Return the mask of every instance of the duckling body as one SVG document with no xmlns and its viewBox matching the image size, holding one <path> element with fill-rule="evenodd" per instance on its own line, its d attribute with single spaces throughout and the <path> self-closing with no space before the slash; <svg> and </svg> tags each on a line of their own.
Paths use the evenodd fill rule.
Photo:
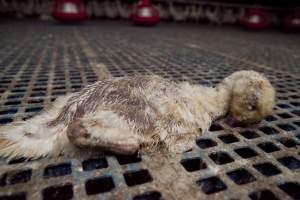
<svg viewBox="0 0 300 200">
<path fill-rule="evenodd" d="M 27 157 L 54 156 L 62 153 L 67 154 L 83 149 L 89 149 L 106 150 L 122 154 L 131 154 L 139 150 L 155 150 L 158 145 L 162 145 L 172 152 L 179 153 L 190 149 L 194 144 L 195 139 L 208 130 L 213 120 L 227 114 L 234 106 L 232 102 L 236 82 L 242 79 L 247 81 L 243 84 L 254 82 L 260 82 L 265 85 L 258 86 L 253 83 L 261 95 L 255 98 L 250 96 L 255 94 L 251 91 L 245 94 L 255 101 L 261 98 L 265 98 L 263 94 L 268 93 L 267 99 L 272 99 L 264 103 L 270 104 L 274 103 L 274 90 L 266 78 L 256 72 L 248 71 L 235 72 L 216 87 L 206 87 L 199 85 L 192 85 L 186 82 L 178 83 L 156 76 L 140 76 L 115 78 L 99 81 L 86 87 L 82 91 L 59 98 L 54 104 L 53 108 L 27 121 L 18 122 L 0 128 L 0 155 L 11 158 L 20 157 Z M 269 114 L 271 105 L 262 105 L 269 108 L 266 112 L 261 112 L 260 119 Z M 241 113 L 234 110 L 242 120 Z M 238 87 L 238 92 L 242 88 Z M 239 104 L 242 99 L 238 99 Z M 252 107 L 255 102 L 251 102 Z"/>
</svg>

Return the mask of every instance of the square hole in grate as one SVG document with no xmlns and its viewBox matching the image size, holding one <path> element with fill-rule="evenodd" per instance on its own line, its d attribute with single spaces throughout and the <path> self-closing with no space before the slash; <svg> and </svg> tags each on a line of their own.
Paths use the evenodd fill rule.
<svg viewBox="0 0 300 200">
<path fill-rule="evenodd" d="M 290 138 L 288 138 L 282 137 L 284 138 L 280 138 L 277 140 L 285 146 L 289 148 L 296 147 L 298 144 L 299 143 L 294 140 Z"/>
<path fill-rule="evenodd" d="M 31 160 L 24 157 L 20 157 L 20 158 L 10 160 L 8 163 L 10 165 L 22 163 L 26 161 L 30 161 Z"/>
<path fill-rule="evenodd" d="M 29 107 L 31 108 L 27 108 L 26 107 L 25 112 L 38 112 L 44 109 L 42 108 L 44 107 Z"/>
<path fill-rule="evenodd" d="M 238 148 L 234 150 L 235 152 L 243 158 L 249 158 L 254 157 L 258 155 L 258 153 L 252 149 L 248 147 L 240 147 L 242 148 Z"/>
<path fill-rule="evenodd" d="M 255 191 L 249 194 L 249 197 L 253 200 L 279 200 L 270 190 L 264 189 L 262 190 Z"/>
<path fill-rule="evenodd" d="M 110 191 L 115 188 L 115 185 L 113 181 L 112 177 L 108 176 L 101 176 L 103 177 L 99 177 L 87 180 L 87 181 L 85 184 L 86 193 L 89 195 L 99 194 L 100 193 L 104 193 Z"/>
<path fill-rule="evenodd" d="M 279 134 L 277 133 L 279 132 L 275 129 L 271 127 L 265 126 L 266 127 L 262 127 L 258 129 L 267 135 Z"/>
<path fill-rule="evenodd" d="M 46 96 L 46 93 L 44 92 L 35 92 L 31 94 L 30 97 L 41 97 Z"/>
<path fill-rule="evenodd" d="M 82 162 L 82 166 L 84 171 L 90 171 L 96 169 L 107 168 L 108 166 L 108 165 L 107 161 L 105 157 L 101 158 L 93 159 L 86 160 Z"/>
<path fill-rule="evenodd" d="M 132 155 L 117 155 L 116 157 L 120 165 L 124 165 L 127 164 L 140 162 L 142 159 L 140 154 L 136 153 Z"/>
<path fill-rule="evenodd" d="M 237 137 L 232 134 L 227 134 L 219 136 L 220 141 L 221 140 L 226 144 L 238 142 L 239 140 Z"/>
<path fill-rule="evenodd" d="M 229 163 L 234 161 L 229 155 L 228 153 L 224 152 L 213 152 L 215 153 L 211 153 L 209 156 L 216 164 L 221 165 Z"/>
<path fill-rule="evenodd" d="M 290 169 L 292 169 L 292 170 L 300 168 L 300 161 L 294 157 L 292 156 L 288 156 L 286 157 L 278 158 L 277 160 L 283 165 Z"/>
<path fill-rule="evenodd" d="M 300 107 L 300 103 L 298 102 L 291 102 L 289 103 L 296 107 Z"/>
<path fill-rule="evenodd" d="M 207 166 L 205 162 L 200 158 L 190 158 L 188 159 L 184 159 L 179 162 L 183 165 L 182 166 L 187 170 L 185 171 L 191 172 L 207 168 Z"/>
<path fill-rule="evenodd" d="M 290 108 L 290 106 L 286 104 L 280 103 L 282 104 L 278 104 L 276 105 L 280 108 Z"/>
<path fill-rule="evenodd" d="M 270 142 L 264 142 L 257 145 L 257 146 L 267 153 L 276 152 L 274 151 L 278 151 L 281 149 L 277 147 L 277 146 Z"/>
<path fill-rule="evenodd" d="M 14 120 L 11 118 L 1 118 L 0 120 L 0 124 L 7 124 L 12 122 Z"/>
<path fill-rule="evenodd" d="M 219 178 L 214 176 L 215 177 L 204 178 L 206 179 L 201 179 L 196 182 L 200 187 L 202 191 L 206 194 L 210 194 L 214 193 L 227 189 L 227 187 L 223 181 Z"/>
<path fill-rule="evenodd" d="M 26 193 L 24 192 L 19 192 L 21 193 L 17 193 L 9 195 L 0 196 L 0 200 L 26 200 Z"/>
<path fill-rule="evenodd" d="M 294 199 L 297 200 L 299 200 L 300 198 L 300 184 L 296 182 L 288 182 L 278 185 L 278 187 Z"/>
<path fill-rule="evenodd" d="M 13 94 L 8 96 L 7 99 L 18 99 L 23 97 L 25 95 L 21 93 L 19 94 Z"/>
<path fill-rule="evenodd" d="M 239 169 L 235 170 L 232 171 L 228 172 L 227 173 L 227 174 L 230 178 L 232 180 L 237 184 L 240 185 L 249 183 L 254 181 L 257 179 L 254 176 L 245 169 Z"/>
<path fill-rule="evenodd" d="M 1 175 L 0 178 L 0 187 L 2 187 L 6 186 L 7 174 L 8 173 L 5 173 Z"/>
<path fill-rule="evenodd" d="M 36 104 L 43 103 L 44 99 L 31 99 L 33 100 L 28 100 L 28 104 Z"/>
<path fill-rule="evenodd" d="M 48 178 L 49 177 L 54 177 L 67 175 L 72 173 L 71 165 L 68 163 L 61 163 L 63 164 L 53 165 L 47 166 L 44 171 L 44 177 Z"/>
<path fill-rule="evenodd" d="M 13 114 L 17 113 L 18 109 L 16 108 L 11 108 L 13 109 L 2 110 L 0 111 L 0 115 L 6 115 Z"/>
<path fill-rule="evenodd" d="M 293 125 L 287 124 L 278 124 L 277 126 L 283 130 L 287 131 L 291 131 L 295 130 L 295 127 L 291 126 Z"/>
<path fill-rule="evenodd" d="M 277 118 L 273 116 L 270 115 L 266 117 L 265 120 L 269 122 L 271 122 L 277 120 Z"/>
<path fill-rule="evenodd" d="M 13 174 L 9 175 L 8 182 L 10 184 L 15 184 L 28 182 L 31 179 L 32 171 L 30 168 L 29 170 L 25 170 L 17 172 Z"/>
<path fill-rule="evenodd" d="M 163 200 L 161 193 L 157 191 L 148 191 L 150 192 L 146 192 L 142 194 L 138 195 L 133 198 L 133 200 Z"/>
<path fill-rule="evenodd" d="M 281 171 L 274 165 L 270 163 L 269 163 L 265 162 L 267 163 L 254 164 L 253 167 L 258 171 L 265 176 L 271 176 L 276 175 L 281 173 Z"/>
<path fill-rule="evenodd" d="M 210 139 L 198 139 L 196 142 L 196 143 L 200 148 L 204 149 L 212 147 L 217 145 L 218 144 L 214 141 Z"/>
<path fill-rule="evenodd" d="M 73 193 L 73 188 L 72 184 L 65 184 L 67 185 L 59 186 L 53 186 L 45 188 L 42 192 L 43 200 L 54 200 L 52 199 L 59 200 L 63 200 L 72 199 L 74 194 Z"/>
<path fill-rule="evenodd" d="M 300 110 L 294 110 L 290 112 L 294 113 L 293 114 L 300 116 Z"/>
<path fill-rule="evenodd" d="M 129 186 L 133 186 L 138 185 L 145 183 L 150 182 L 153 180 L 151 175 L 148 170 L 144 169 L 145 170 L 132 171 L 126 172 L 124 175 L 125 180 L 127 185 Z"/>
<path fill-rule="evenodd" d="M 8 101 L 3 105 L 17 105 L 21 104 L 21 101 Z"/>
<path fill-rule="evenodd" d="M 293 122 L 296 126 L 300 127 L 300 121 L 295 121 L 297 122 Z"/>
<path fill-rule="evenodd" d="M 278 115 L 278 116 L 284 119 L 292 118 L 294 116 L 289 115 L 291 114 L 285 113 L 281 113 L 276 115 Z"/>
<path fill-rule="evenodd" d="M 218 124 L 212 124 L 209 129 L 209 131 L 215 132 L 213 131 L 219 131 L 223 130 L 222 126 Z"/>
<path fill-rule="evenodd" d="M 240 133 L 242 136 L 248 139 L 254 139 L 261 136 L 258 135 L 258 134 L 253 131 L 244 131 Z"/>
</svg>

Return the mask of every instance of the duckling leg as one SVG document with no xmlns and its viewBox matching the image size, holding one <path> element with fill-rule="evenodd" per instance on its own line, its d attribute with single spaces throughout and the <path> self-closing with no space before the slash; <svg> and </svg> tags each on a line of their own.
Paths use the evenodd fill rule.
<svg viewBox="0 0 300 200">
<path fill-rule="evenodd" d="M 136 135 L 133 134 L 130 130 L 125 128 L 121 128 L 116 125 L 114 127 L 114 123 L 108 119 L 103 118 L 99 117 L 95 117 L 91 118 L 85 119 L 80 119 L 70 124 L 67 129 L 67 134 L 70 141 L 72 143 L 76 146 L 82 148 L 97 148 L 101 150 L 109 151 L 120 154 L 133 154 L 140 148 L 140 143 Z"/>
</svg>

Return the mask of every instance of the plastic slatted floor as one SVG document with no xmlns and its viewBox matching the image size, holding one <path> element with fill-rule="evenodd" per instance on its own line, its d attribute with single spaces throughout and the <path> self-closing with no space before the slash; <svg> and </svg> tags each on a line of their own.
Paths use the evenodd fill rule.
<svg viewBox="0 0 300 200">
<path fill-rule="evenodd" d="M 277 89 L 277 103 L 274 114 L 255 127 L 241 127 L 237 124 L 231 127 L 223 120 L 218 121 L 211 127 L 210 132 L 202 136 L 196 141 L 193 149 L 180 155 L 157 154 L 151 155 L 137 155 L 128 157 L 102 154 L 87 155 L 79 158 L 67 158 L 63 157 L 25 162 L 21 159 L 7 163 L 2 159 L 0 167 L 0 200 L 15 199 L 130 199 L 138 200 L 181 199 L 300 199 L 300 100 L 300 79 L 293 67 L 283 71 L 272 65 L 259 64 L 261 57 L 256 60 L 242 59 L 238 56 L 228 54 L 224 49 L 235 49 L 225 42 L 222 53 L 205 45 L 206 37 L 201 41 L 188 35 L 196 35 L 198 30 L 192 26 L 184 25 L 184 30 L 180 29 L 180 25 L 166 25 L 170 27 L 146 28 L 137 28 L 125 23 L 92 22 L 75 27 L 71 25 L 61 25 L 54 23 L 20 22 L 6 23 L 0 25 L 0 44 L 0 123 L 4 124 L 31 117 L 46 107 L 58 96 L 77 91 L 84 86 L 97 80 L 99 73 L 97 69 L 98 64 L 104 65 L 112 76 L 124 76 L 137 73 L 146 74 L 157 74 L 178 81 L 189 81 L 213 86 L 232 72 L 242 69 L 254 69 L 266 74 Z M 248 36 L 247 32 L 235 30 L 223 40 L 236 39 L 236 52 L 241 46 L 239 41 Z M 232 30 L 208 27 L 213 35 L 227 33 Z M 261 37 L 272 38 L 274 33 L 270 32 Z M 274 56 L 272 62 L 281 62 L 279 57 Z M 280 36 L 285 40 L 288 35 Z"/>
</svg>

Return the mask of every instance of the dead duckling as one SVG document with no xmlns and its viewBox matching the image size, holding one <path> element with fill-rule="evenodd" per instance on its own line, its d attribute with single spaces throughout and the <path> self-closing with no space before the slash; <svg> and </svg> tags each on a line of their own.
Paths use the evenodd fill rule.
<svg viewBox="0 0 300 200">
<path fill-rule="evenodd" d="M 86 87 L 79 92 L 58 98 L 54 103 L 52 108 L 26 121 L 15 122 L 5 126 L 0 127 L 0 156 L 10 159 L 19 157 L 36 158 L 47 156 L 72 155 L 76 152 L 88 150 L 97 151 L 109 151 L 121 154 L 132 154 L 139 150 L 155 150 L 158 145 L 166 147 L 171 152 L 179 153 L 190 149 L 194 144 L 195 139 L 208 130 L 212 122 L 216 119 L 229 114 L 236 120 L 245 123 L 255 123 L 260 121 L 272 112 L 275 100 L 275 91 L 271 84 L 263 75 L 253 71 L 240 71 L 232 74 L 215 87 L 207 87 L 199 85 L 192 85 L 186 82 L 178 83 L 156 76 L 141 76 L 114 78 L 99 81 Z"/>
</svg>

